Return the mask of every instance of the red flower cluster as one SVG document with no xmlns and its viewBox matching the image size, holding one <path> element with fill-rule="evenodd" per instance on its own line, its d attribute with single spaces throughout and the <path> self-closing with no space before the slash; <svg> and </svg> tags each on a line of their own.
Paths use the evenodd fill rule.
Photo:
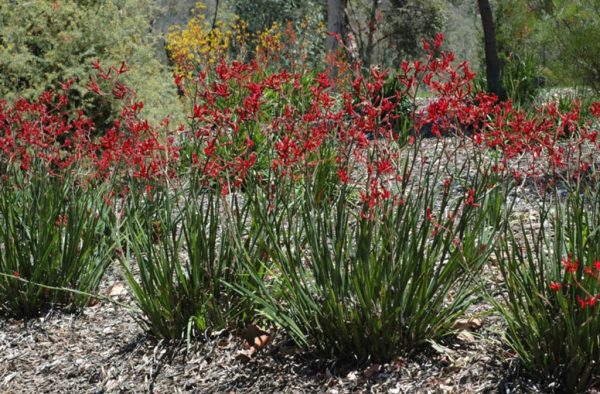
<svg viewBox="0 0 600 394">
<path fill-rule="evenodd" d="M 579 260 L 573 260 L 570 255 L 562 260 L 562 264 L 565 268 L 565 272 L 574 284 L 575 288 L 581 290 L 584 294 L 584 296 L 576 295 L 577 302 L 582 309 L 595 306 L 600 300 L 600 294 L 593 295 L 588 288 L 590 283 L 584 282 L 587 277 L 591 278 L 594 283 L 600 283 L 600 278 L 599 274 L 600 270 L 600 261 L 593 260 L 591 264 L 583 269 L 584 277 L 579 279 L 578 269 L 579 270 Z M 551 281 L 549 286 L 552 291 L 557 292 L 563 288 L 563 284 Z"/>
<path fill-rule="evenodd" d="M 341 184 L 350 184 L 355 179 L 360 179 L 359 193 L 366 217 L 372 217 L 373 211 L 387 201 L 402 201 L 402 196 L 395 195 L 398 182 L 407 177 L 398 166 L 399 158 L 395 150 L 389 148 L 390 142 L 398 139 L 397 120 L 402 117 L 414 124 L 413 134 L 417 135 L 425 125 L 430 125 L 433 134 L 455 133 L 470 138 L 475 148 L 497 150 L 500 154 L 499 163 L 493 167 L 495 171 L 510 174 L 519 179 L 528 176 L 537 176 L 569 169 L 571 175 L 578 176 L 592 168 L 591 156 L 583 153 L 583 145 L 598 144 L 591 124 L 581 124 L 578 105 L 568 112 L 560 112 L 556 104 L 545 105 L 532 114 L 513 106 L 511 102 L 499 102 L 495 96 L 482 93 L 474 94 L 472 82 L 475 76 L 466 63 L 455 64 L 453 53 L 441 51 L 442 36 L 438 35 L 434 41 L 423 43 L 427 54 L 425 61 L 403 62 L 395 80 L 395 90 L 384 92 L 391 73 L 373 66 L 366 74 L 357 64 L 340 67 L 337 79 L 331 79 L 327 73 L 273 72 L 259 67 L 256 62 L 220 62 L 211 69 L 204 70 L 186 85 L 186 94 L 190 94 L 191 112 L 188 134 L 194 145 L 188 157 L 203 186 L 216 187 L 226 194 L 243 185 L 251 172 L 272 171 L 281 177 L 295 180 L 314 175 L 314 170 L 327 160 L 335 164 L 334 173 Z M 402 103 L 416 103 L 419 89 L 424 87 L 435 95 L 425 106 L 409 114 L 401 108 Z M 479 207 L 474 189 L 468 187 L 464 205 Z M 354 177 L 357 170 L 366 172 L 364 177 Z M 591 113 L 600 113 L 599 107 L 592 105 Z M 182 84 L 182 76 L 175 76 L 177 86 Z M 580 136 L 578 140 L 566 139 L 573 134 Z"/>
<path fill-rule="evenodd" d="M 162 178 L 171 178 L 175 176 L 178 157 L 178 151 L 174 146 L 173 136 L 162 137 L 146 120 L 141 120 L 139 114 L 143 107 L 143 103 L 139 102 L 125 107 L 111 128 L 102 136 L 90 143 L 92 149 L 89 155 L 95 167 L 95 176 L 105 179 L 109 178 L 118 179 L 125 176 L 141 180 L 145 182 Z M 168 128 L 168 121 L 164 125 Z"/>
<path fill-rule="evenodd" d="M 572 261 L 571 257 L 566 257 L 568 258 L 563 259 L 562 264 L 564 265 L 565 269 L 566 272 L 572 274 L 576 274 L 579 266 L 579 262 L 578 260 Z"/>
<path fill-rule="evenodd" d="M 33 165 L 43 165 L 49 176 L 57 176 L 72 171 L 75 163 L 79 164 L 89 153 L 89 137 L 94 131 L 93 123 L 80 112 L 71 114 L 66 111 L 68 100 L 66 96 L 47 91 L 41 95 L 37 101 L 33 102 L 21 99 L 12 106 L 0 102 L 0 161 L 3 166 L 17 168 L 26 173 L 30 171 Z"/>
<path fill-rule="evenodd" d="M 578 294 L 576 297 L 579 305 L 582 309 L 595 306 L 598 301 L 600 301 L 600 295 L 593 296 L 589 296 L 585 298 L 581 298 Z"/>
<path fill-rule="evenodd" d="M 481 134 L 474 139 L 479 144 L 485 143 L 489 148 L 500 150 L 503 154 L 502 161 L 497 170 L 509 169 L 516 177 L 531 176 L 555 175 L 567 170 L 570 176 L 577 177 L 581 174 L 588 171 L 593 162 L 593 152 L 600 147 L 596 140 L 597 132 L 593 130 L 591 122 L 580 124 L 580 107 L 578 102 L 574 103 L 573 107 L 569 112 L 563 113 L 558 110 L 556 103 L 544 104 L 531 113 L 514 107 L 510 101 L 488 107 L 481 113 L 487 113 L 490 121 L 482 123 Z M 590 145 L 593 149 L 588 149 L 586 154 L 585 145 Z M 572 136 L 579 136 L 575 140 Z"/>
<path fill-rule="evenodd" d="M 112 87 L 112 95 L 123 102 L 128 101 L 110 129 L 100 136 L 93 121 L 80 110 L 70 108 L 68 94 L 72 82 L 62 83 L 60 91 L 46 91 L 35 101 L 19 100 L 12 106 L 0 101 L 0 165 L 11 173 L 17 171 L 26 176 L 38 175 L 54 177 L 75 176 L 79 183 L 105 180 L 109 178 L 114 182 L 126 176 L 148 180 L 172 174 L 168 163 L 177 159 L 177 152 L 173 145 L 173 141 L 167 138 L 161 143 L 159 134 L 144 120 L 139 119 L 143 104 L 134 100 L 134 93 L 118 81 L 118 76 L 126 71 L 125 65 L 105 70 L 95 62 L 102 83 Z M 96 80 L 91 80 L 89 89 L 96 94 L 104 95 Z"/>
</svg>

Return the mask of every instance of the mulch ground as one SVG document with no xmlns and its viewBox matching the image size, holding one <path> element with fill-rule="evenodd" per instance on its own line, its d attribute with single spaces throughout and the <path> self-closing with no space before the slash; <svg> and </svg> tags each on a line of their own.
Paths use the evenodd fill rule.
<svg viewBox="0 0 600 394">
<path fill-rule="evenodd" d="M 210 336 L 204 341 L 178 345 L 161 343 L 147 337 L 131 316 L 121 308 L 110 303 L 102 302 L 86 308 L 77 316 L 54 311 L 43 317 L 28 321 L 0 320 L 0 393 L 88 393 L 135 392 L 173 393 L 184 392 L 211 393 L 319 392 L 336 393 L 356 392 L 425 393 L 537 392 L 539 388 L 532 382 L 527 382 L 518 370 L 518 363 L 500 342 L 500 321 L 494 316 L 480 316 L 473 330 L 466 327 L 458 336 L 444 343 L 439 343 L 413 355 L 398 358 L 387 364 L 342 364 L 333 360 L 318 359 L 296 348 L 283 332 L 275 332 L 272 343 L 249 359 L 238 356 L 245 351 L 244 340 L 234 332 L 223 331 Z M 478 305 L 472 310 L 475 314 L 486 306 Z"/>
</svg>

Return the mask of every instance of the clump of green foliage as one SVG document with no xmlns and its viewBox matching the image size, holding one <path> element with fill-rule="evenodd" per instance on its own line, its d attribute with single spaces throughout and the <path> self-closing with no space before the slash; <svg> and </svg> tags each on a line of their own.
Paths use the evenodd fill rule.
<svg viewBox="0 0 600 394">
<path fill-rule="evenodd" d="M 176 93 L 167 68 L 156 59 L 156 50 L 150 30 L 150 21 L 153 11 L 148 2 L 143 0 L 86 0 L 82 1 L 66 0 L 49 1 L 17 1 L 0 3 L 0 97 L 12 102 L 19 97 L 32 98 L 58 83 L 73 78 L 77 80 L 68 96 L 75 106 L 97 104 L 88 102 L 84 87 L 88 82 L 84 76 L 91 74 L 93 60 L 98 59 L 101 64 L 119 64 L 123 61 L 130 69 L 125 82 L 137 90 L 139 98 L 145 100 L 147 117 L 155 120 L 164 116 L 176 114 L 179 110 Z M 114 111 L 114 104 L 108 103 L 108 111 Z"/>
</svg>

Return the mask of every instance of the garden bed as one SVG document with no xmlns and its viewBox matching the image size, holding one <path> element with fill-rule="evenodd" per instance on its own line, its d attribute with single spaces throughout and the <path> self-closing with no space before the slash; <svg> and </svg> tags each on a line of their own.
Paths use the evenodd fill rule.
<svg viewBox="0 0 600 394">
<path fill-rule="evenodd" d="M 99 300 L 86 307 L 77 315 L 54 310 L 44 316 L 30 320 L 0 319 L 0 391 L 17 392 L 236 392 L 379 392 L 412 393 L 430 392 L 441 393 L 464 392 L 537 392 L 541 387 L 521 373 L 518 360 L 502 342 L 503 323 L 499 317 L 490 313 L 491 307 L 483 299 L 471 307 L 467 315 L 459 321 L 458 335 L 407 355 L 397 357 L 392 362 L 382 365 L 366 362 L 352 363 L 320 358 L 296 347 L 284 331 L 272 331 L 272 343 L 248 358 L 246 342 L 240 332 L 226 330 L 208 334 L 189 343 L 170 344 L 150 338 L 125 308 L 105 300 Z M 125 304 L 134 305 L 116 261 L 110 268 L 102 282 L 100 294 Z M 537 197 L 531 188 L 520 188 L 513 213 L 517 217 L 530 216 L 531 204 Z M 501 277 L 493 267 L 485 276 L 487 290 L 492 294 L 501 290 Z M 432 152 L 437 140 L 423 140 L 422 152 Z"/>
<path fill-rule="evenodd" d="M 600 190 L 596 174 L 600 144 L 596 143 L 600 103 L 590 105 L 590 118 L 581 119 L 578 104 L 566 113 L 550 102 L 531 113 L 483 93 L 472 95 L 472 74 L 464 62 L 453 68 L 450 56 L 439 52 L 441 35 L 429 49 L 428 63 L 408 62 L 385 94 L 386 74 L 375 70 L 332 82 L 325 72 L 298 74 L 262 69 L 255 63 L 224 62 L 186 82 L 192 102 L 188 126 L 156 128 L 140 117 L 143 104 L 117 79 L 127 69 L 96 65 L 102 87 L 91 82 L 91 92 L 123 100 L 123 107 L 110 129 L 99 131 L 93 121 L 67 107 L 69 84 L 63 86 L 64 93 L 47 92 L 36 102 L 21 101 L 0 110 L 0 171 L 0 312 L 0 392 L 51 392 L 470 392 L 585 391 L 597 385 L 600 321 L 594 307 L 600 300 Z M 401 100 L 415 98 L 421 81 L 438 97 L 407 116 Z M 438 138 L 419 139 L 424 122 Z"/>
</svg>

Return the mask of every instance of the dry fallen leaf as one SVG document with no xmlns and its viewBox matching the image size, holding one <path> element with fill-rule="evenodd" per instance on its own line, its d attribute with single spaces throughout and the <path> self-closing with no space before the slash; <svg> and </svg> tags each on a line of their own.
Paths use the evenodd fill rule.
<svg viewBox="0 0 600 394">
<path fill-rule="evenodd" d="M 432 340 L 428 342 L 431 344 L 431 348 L 439 354 L 444 356 L 447 357 L 450 362 L 454 362 L 456 352 L 453 350 L 436 342 Z"/>
<path fill-rule="evenodd" d="M 255 325 L 250 325 L 241 331 L 241 337 L 246 341 L 244 345 L 245 348 L 252 348 L 258 351 L 262 349 L 270 343 L 271 339 L 271 334 L 263 330 Z"/>
<path fill-rule="evenodd" d="M 240 362 L 245 363 L 249 362 L 256 351 L 253 347 L 249 349 L 243 350 L 238 352 L 235 357 L 235 360 Z"/>
<path fill-rule="evenodd" d="M 462 319 L 458 320 L 453 324 L 452 329 L 457 330 L 471 330 L 471 331 L 480 329 L 482 327 L 482 323 L 480 319 L 476 318 L 470 318 L 468 319 Z"/>
<path fill-rule="evenodd" d="M 231 346 L 231 343 L 228 338 L 222 338 L 217 341 L 217 346 L 220 348 L 227 348 Z"/>
<path fill-rule="evenodd" d="M 405 362 L 403 358 L 399 357 L 393 361 L 392 365 L 396 370 L 400 370 L 401 369 L 405 366 Z"/>
<path fill-rule="evenodd" d="M 457 338 L 465 342 L 471 343 L 475 342 L 475 338 L 471 332 L 467 330 L 461 330 L 459 334 L 458 333 Z"/>
<path fill-rule="evenodd" d="M 116 297 L 118 298 L 122 296 L 126 295 L 127 291 L 122 283 L 117 282 L 111 286 L 110 287 L 107 292 L 109 297 Z"/>
</svg>

